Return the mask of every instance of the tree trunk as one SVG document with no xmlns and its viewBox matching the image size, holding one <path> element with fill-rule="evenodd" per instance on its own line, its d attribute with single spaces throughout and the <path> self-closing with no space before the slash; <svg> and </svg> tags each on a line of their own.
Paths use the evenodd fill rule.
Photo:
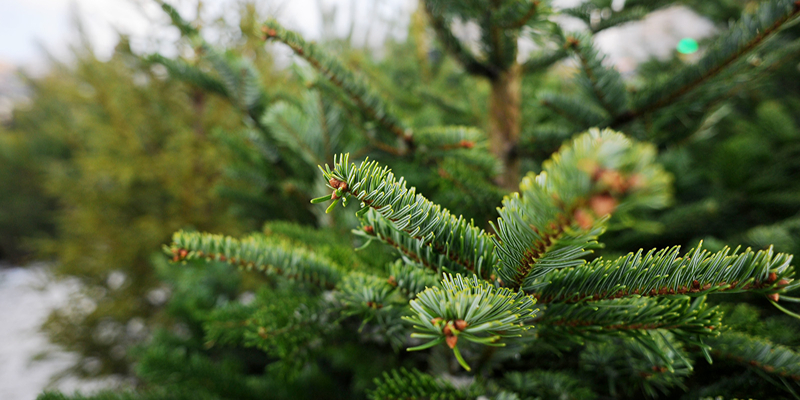
<svg viewBox="0 0 800 400">
<path fill-rule="evenodd" d="M 519 161 L 515 148 L 519 138 L 520 126 L 521 80 L 521 64 L 515 64 L 510 68 L 503 72 L 495 79 L 491 81 L 491 93 L 489 99 L 489 136 L 491 152 L 502 162 L 503 169 L 497 180 L 499 186 L 516 192 L 520 180 Z"/>
</svg>

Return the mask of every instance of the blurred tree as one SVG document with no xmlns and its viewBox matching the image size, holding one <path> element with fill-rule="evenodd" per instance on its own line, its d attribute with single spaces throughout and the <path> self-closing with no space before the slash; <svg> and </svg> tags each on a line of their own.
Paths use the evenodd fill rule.
<svg viewBox="0 0 800 400">
<path fill-rule="evenodd" d="M 375 64 L 346 53 L 343 62 L 271 20 L 260 29 L 266 38 L 282 42 L 319 73 L 298 67 L 297 76 L 310 88 L 297 95 L 268 93 L 247 55 L 213 49 L 192 25 L 165 6 L 187 41 L 200 50 L 196 60 L 147 57 L 188 83 L 226 100 L 247 122 L 252 134 L 232 138 L 228 147 L 240 150 L 238 176 L 261 181 L 261 195 L 295 194 L 306 200 L 361 203 L 355 237 L 396 249 L 401 259 L 387 265 L 376 255 L 362 264 L 334 259 L 307 231 L 294 242 L 273 229 L 239 238 L 182 232 L 175 235 L 168 254 L 176 261 L 208 260 L 264 270 L 274 282 L 263 287 L 251 305 L 215 304 L 213 312 L 188 312 L 179 317 L 204 329 L 183 336 L 208 345 L 187 347 L 158 335 L 148 347 L 138 373 L 144 384 L 141 394 L 104 394 L 109 399 L 168 394 L 215 398 L 261 396 L 277 376 L 281 384 L 269 394 L 280 399 L 327 392 L 348 397 L 395 398 L 605 398 L 717 395 L 783 397 L 796 394 L 800 359 L 791 336 L 796 329 L 773 310 L 730 305 L 730 323 L 704 297 L 720 291 L 719 301 L 765 303 L 764 297 L 785 311 L 786 290 L 797 287 L 790 256 L 768 252 L 679 253 L 674 249 L 617 258 L 613 255 L 645 243 L 680 243 L 710 234 L 764 245 L 770 241 L 791 245 L 793 198 L 780 192 L 793 187 L 791 118 L 773 104 L 758 102 L 756 115 L 745 116 L 759 133 L 738 118 L 725 120 L 725 107 L 736 107 L 736 96 L 754 89 L 765 77 L 796 59 L 798 42 L 789 30 L 800 9 L 794 1 L 768 1 L 751 8 L 709 45 L 696 63 L 674 60 L 642 69 L 641 79 L 627 81 L 594 49 L 593 34 L 641 18 L 671 2 L 626 2 L 622 8 L 601 0 L 558 11 L 541 1 L 423 1 L 406 48 L 416 50 Z M 724 226 L 685 227 L 703 221 L 690 212 L 716 211 L 714 202 L 749 189 L 748 198 L 764 202 L 772 191 L 787 208 L 754 210 L 752 215 L 729 214 Z M 455 215 L 471 209 L 480 217 L 529 169 L 545 174 L 528 173 L 517 195 L 506 196 L 492 234 Z M 388 362 L 378 367 L 368 355 L 346 360 L 331 353 L 348 336 Z M 669 199 L 668 176 L 655 164 L 656 148 L 669 169 L 677 172 L 678 207 L 647 221 Z M 591 126 L 613 127 L 658 146 L 641 145 L 611 131 L 591 131 L 570 141 L 546 163 L 561 142 Z M 317 223 L 334 228 L 320 233 L 332 242 L 356 220 L 326 218 L 317 211 Z M 586 32 L 566 33 L 551 18 L 561 13 L 586 21 Z M 359 159 L 369 155 L 395 167 L 396 175 L 373 163 L 354 164 L 331 155 L 347 151 Z M 612 230 L 605 259 L 586 260 L 605 228 Z M 575 81 L 551 73 L 546 67 L 571 57 Z M 541 51 L 522 61 L 516 48 L 521 37 L 534 39 Z M 455 210 L 454 214 L 404 188 L 406 179 Z M 784 150 L 765 181 L 746 167 L 763 164 Z M 709 140 L 726 122 L 742 130 L 717 143 Z M 218 356 L 233 350 L 258 349 L 261 360 Z M 457 36 L 459 25 L 472 26 L 481 36 L 475 43 Z M 364 377 L 373 375 L 393 367 L 365 394 Z M 771 210 L 773 226 L 746 231 Z M 426 42 L 425 19 L 438 39 L 439 47 Z M 325 163 L 325 181 L 315 180 L 312 167 Z M 390 352 L 404 347 L 426 351 L 425 355 Z M 536 98 L 540 107 L 522 107 L 522 98 Z M 186 275 L 173 283 L 177 288 L 198 277 Z M 268 213 L 276 203 L 272 197 L 259 206 Z M 776 139 L 767 144 L 756 135 L 766 132 Z M 745 201 L 729 210 L 753 210 Z M 476 129 L 448 124 L 485 126 L 486 135 Z M 460 71 L 442 54 L 450 54 L 462 67 Z M 730 9 L 711 16 L 728 19 Z M 723 247 L 718 239 L 706 247 Z"/>
</svg>

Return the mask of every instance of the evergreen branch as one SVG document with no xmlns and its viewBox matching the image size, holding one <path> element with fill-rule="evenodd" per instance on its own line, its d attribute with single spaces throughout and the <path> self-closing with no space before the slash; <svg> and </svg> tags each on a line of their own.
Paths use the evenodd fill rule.
<svg viewBox="0 0 800 400">
<path fill-rule="evenodd" d="M 441 14 L 437 13 L 430 0 L 423 1 L 426 10 L 430 18 L 431 24 L 444 48 L 461 64 L 468 73 L 485 77 L 491 80 L 495 79 L 499 76 L 499 72 L 492 66 L 478 60 L 453 34 L 445 19 Z"/>
<path fill-rule="evenodd" d="M 565 58 L 570 52 L 565 48 L 561 47 L 550 52 L 533 55 L 523 63 L 522 67 L 523 73 L 529 73 L 536 72 L 548 67 Z"/>
<path fill-rule="evenodd" d="M 643 95 L 637 100 L 635 108 L 617 116 L 608 126 L 618 126 L 629 122 L 643 115 L 665 107 L 692 91 L 705 82 L 718 75 L 775 34 L 800 14 L 800 4 L 792 0 L 774 0 L 761 4 L 756 12 L 751 15 L 744 15 L 740 21 L 716 43 L 698 63 L 688 66 L 667 81 L 645 90 Z"/>
<path fill-rule="evenodd" d="M 502 29 L 511 30 L 516 30 L 521 28 L 525 26 L 531 19 L 536 13 L 539 5 L 541 4 L 539 0 L 531 0 L 527 11 L 516 20 L 507 25 L 501 26 Z M 505 13 L 500 12 L 504 15 Z"/>
<path fill-rule="evenodd" d="M 535 315 L 537 310 L 533 309 L 534 300 L 520 292 L 515 292 L 507 288 L 498 288 L 474 275 L 470 278 L 445 274 L 441 288 L 437 287 L 428 288 L 409 303 L 414 314 L 403 319 L 413 324 L 416 331 L 412 336 L 430 341 L 409 350 L 422 350 L 444 342 L 453 350 L 458 361 L 467 370 L 471 370 L 459 352 L 458 345 L 460 339 L 490 346 L 505 346 L 501 342 L 502 338 L 519 337 L 532 326 L 524 324 Z"/>
<path fill-rule="evenodd" d="M 174 234 L 171 246 L 167 250 L 175 262 L 194 259 L 226 261 L 233 265 L 238 265 L 249 270 L 255 267 L 261 271 L 278 274 L 294 280 L 309 282 L 328 289 L 333 289 L 340 278 L 340 268 L 331 260 L 284 240 L 280 240 L 260 234 L 255 234 L 239 239 L 228 236 L 179 231 Z"/>
<path fill-rule="evenodd" d="M 409 371 L 404 368 L 399 368 L 388 372 L 384 372 L 381 378 L 377 378 L 373 381 L 377 387 L 373 390 L 368 392 L 368 398 L 372 400 L 465 400 L 467 397 L 462 394 L 450 384 L 440 380 L 428 374 L 423 373 L 415 369 Z"/>
<path fill-rule="evenodd" d="M 590 399 L 594 398 L 593 394 L 590 389 L 586 386 L 587 382 L 578 379 L 564 372 L 548 370 L 535 370 L 523 372 L 514 372 L 506 373 L 503 377 L 503 386 L 521 395 L 525 395 L 524 399 L 531 399 L 535 398 L 546 399 Z"/>
<path fill-rule="evenodd" d="M 589 343 L 581 354 L 579 362 L 585 370 L 597 374 L 600 379 L 607 379 L 610 392 L 620 396 L 639 398 L 642 391 L 649 397 L 655 397 L 659 392 L 668 393 L 669 388 L 676 386 L 683 387 L 682 379 L 692 371 L 691 361 L 681 342 L 673 339 L 673 335 L 667 331 L 647 331 L 648 339 L 638 337 L 620 338 Z"/>
<path fill-rule="evenodd" d="M 202 42 L 201 46 L 203 50 L 204 56 L 211 64 L 220 77 L 222 82 L 225 86 L 228 97 L 240 108 L 246 111 L 254 110 L 259 104 L 263 104 L 263 99 L 264 95 L 260 83 L 258 74 L 250 61 L 245 58 L 237 58 L 229 60 L 219 53 L 206 43 Z M 257 112 L 252 115 L 254 119 L 258 116 L 259 112 Z"/>
<path fill-rule="evenodd" d="M 388 270 L 389 276 L 388 283 L 405 293 L 409 299 L 415 298 L 417 294 L 429 287 L 437 287 L 441 284 L 438 276 L 429 272 L 419 268 L 412 264 L 408 264 L 399 260 L 390 264 Z"/>
<path fill-rule="evenodd" d="M 352 272 L 344 277 L 341 282 L 337 287 L 339 291 L 339 297 L 347 308 L 356 309 L 382 309 L 394 288 L 384 279 L 379 277 L 358 272 Z"/>
<path fill-rule="evenodd" d="M 668 249 L 651 250 L 645 254 L 642 250 L 614 260 L 597 259 L 590 263 L 551 272 L 525 288 L 542 303 L 564 302 L 571 303 L 637 296 L 655 296 L 676 295 L 699 296 L 710 293 L 723 291 L 731 293 L 746 292 L 761 293 L 774 300 L 779 299 L 778 292 L 792 290 L 800 285 L 800 281 L 793 280 L 795 268 L 790 265 L 793 256 L 780 253 L 774 254 L 772 249 L 754 252 L 748 248 L 743 253 L 726 248 L 716 253 L 707 252 L 700 246 L 688 252 L 686 256 L 679 257 L 679 245 Z"/>
<path fill-rule="evenodd" d="M 298 55 L 310 63 L 313 67 L 350 97 L 367 116 L 405 142 L 408 146 L 413 147 L 413 140 L 411 130 L 404 125 L 399 118 L 391 113 L 388 105 L 380 96 L 375 93 L 363 79 L 359 79 L 355 74 L 345 67 L 336 59 L 327 54 L 315 44 L 306 42 L 300 35 L 295 32 L 287 30 L 275 21 L 267 21 L 261 30 L 265 33 L 265 40 L 272 38 L 280 41 L 288 46 Z"/>
<path fill-rule="evenodd" d="M 577 336 L 589 340 L 601 340 L 597 335 L 609 334 L 633 336 L 642 334 L 648 330 L 667 329 L 677 336 L 696 342 L 697 338 L 717 335 L 721 326 L 721 314 L 714 308 L 708 308 L 702 296 L 693 302 L 688 296 L 669 298 L 649 298 L 636 296 L 627 298 L 578 304 L 555 303 L 547 306 L 543 316 L 533 321 L 541 326 L 542 336 L 565 337 Z"/>
<path fill-rule="evenodd" d="M 595 49 L 590 36 L 577 34 L 566 38 L 566 44 L 578 57 L 585 79 L 580 79 L 581 83 L 606 111 L 613 117 L 623 112 L 628 106 L 629 99 L 625 86 L 620 75 L 616 69 L 605 67 L 603 63 L 604 57 Z"/>
<path fill-rule="evenodd" d="M 607 219 L 611 213 L 642 206 L 655 208 L 665 205 L 669 199 L 668 189 L 670 178 L 661 167 L 654 163 L 656 151 L 651 145 L 635 143 L 618 133 L 609 130 L 601 131 L 594 129 L 563 146 L 557 154 L 543 164 L 543 172 L 538 175 L 529 174 L 521 182 L 520 191 L 505 198 L 495 227 L 497 252 L 501 262 L 498 268 L 498 275 L 505 285 L 530 292 L 537 278 L 555 269 L 585 265 L 583 258 L 597 244 L 596 239 L 604 231 Z"/>
<path fill-rule="evenodd" d="M 418 147 L 426 147 L 439 150 L 470 149 L 476 148 L 481 149 L 485 149 L 487 145 L 485 135 L 479 130 L 475 128 L 462 126 L 446 126 L 422 129 L 416 132 L 414 137 L 415 143 Z"/>
<path fill-rule="evenodd" d="M 454 267 L 460 271 L 464 269 L 459 265 L 453 264 L 448 257 L 442 254 L 436 254 L 430 246 L 425 245 L 425 243 L 412 237 L 394 228 L 391 222 L 386 220 L 371 209 L 363 217 L 361 229 L 352 231 L 355 235 L 364 237 L 368 240 L 376 239 L 396 249 L 406 262 L 413 263 L 437 273 L 441 270 L 450 270 Z"/>
<path fill-rule="evenodd" d="M 487 279 L 495 262 L 494 247 L 491 236 L 460 216 L 456 218 L 447 210 L 416 193 L 416 188 L 407 189 L 404 178 L 397 179 L 387 167 L 381 168 L 377 162 L 364 161 L 358 166 L 349 163 L 349 153 L 334 157 L 333 171 L 326 165 L 323 175 L 334 192 L 331 196 L 319 200 L 333 199 L 337 201 L 339 197 L 344 197 L 345 201 L 352 196 L 362 202 L 362 214 L 368 208 L 374 209 L 384 218 L 392 223 L 394 229 L 404 232 L 412 238 L 421 241 L 439 255 L 443 255 L 462 268 Z"/>
<path fill-rule="evenodd" d="M 159 54 L 153 54 L 145 58 L 147 63 L 158 64 L 164 66 L 171 75 L 177 77 L 181 80 L 213 93 L 227 98 L 229 95 L 224 83 L 200 69 L 185 62 L 167 58 Z"/>
<path fill-rule="evenodd" d="M 539 101 L 542 106 L 549 108 L 569 122 L 582 127 L 600 125 L 603 121 L 607 120 L 607 116 L 604 110 L 598 107 L 592 102 L 586 102 L 583 98 L 552 93 L 542 93 L 539 97 Z"/>
<path fill-rule="evenodd" d="M 771 343 L 767 340 L 732 331 L 727 331 L 714 338 L 705 339 L 705 343 L 712 347 L 711 354 L 738 363 L 755 368 L 770 374 L 793 380 L 796 384 L 800 383 L 800 355 L 788 347 Z"/>
<path fill-rule="evenodd" d="M 164 12 L 169 16 L 171 20 L 173 25 L 178 28 L 183 36 L 194 36 L 199 34 L 199 31 L 194 27 L 187 21 L 183 19 L 179 12 L 173 7 L 162 0 L 155 0 L 161 7 Z"/>
</svg>

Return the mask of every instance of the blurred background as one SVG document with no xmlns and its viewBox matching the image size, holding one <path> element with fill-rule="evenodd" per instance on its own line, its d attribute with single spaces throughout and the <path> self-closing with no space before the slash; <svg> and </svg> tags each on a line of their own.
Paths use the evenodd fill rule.
<svg viewBox="0 0 800 400">
<path fill-rule="evenodd" d="M 0 361 L 0 399 L 32 399 L 45 388 L 92 390 L 137 384 L 132 372 L 138 346 L 151 338 L 157 326 L 190 332 L 171 300 L 182 289 L 160 250 L 174 231 L 185 228 L 234 234 L 260 229 L 265 222 L 286 220 L 314 226 L 331 226 L 337 223 L 304 206 L 308 194 L 317 190 L 310 178 L 278 179 L 270 173 L 258 146 L 240 146 L 259 126 L 232 102 L 198 87 L 153 57 L 185 61 L 206 71 L 203 47 L 186 39 L 157 2 L 145 0 L 5 0 L 0 3 Z M 330 50 L 399 105 L 402 115 L 420 126 L 442 121 L 482 127 L 487 86 L 468 76 L 438 49 L 415 0 L 169 0 L 179 13 L 201 32 L 203 40 L 230 60 L 246 59 L 258 73 L 260 84 L 269 95 L 297 105 L 327 93 L 312 77 L 306 64 L 284 46 L 263 43 L 256 27 L 270 17 Z M 766 78 L 747 82 L 731 95 L 696 113 L 688 113 L 672 131 L 683 140 L 659 142 L 662 161 L 676 177 L 676 206 L 652 216 L 655 226 L 648 234 L 619 234 L 611 252 L 658 244 L 686 244 L 704 238 L 712 249 L 733 242 L 761 247 L 774 242 L 781 251 L 795 252 L 800 247 L 798 207 L 798 59 L 794 52 Z M 757 1 L 717 0 L 705 4 L 671 4 L 637 20 L 597 32 L 594 43 L 631 86 L 698 60 L 708 42 Z M 574 91 L 575 60 L 566 58 L 524 84 L 524 127 L 555 119 L 539 109 L 531 88 Z M 540 139 L 525 169 L 533 172 L 567 135 L 559 131 Z M 494 215 L 492 206 L 462 203 L 443 194 L 436 199 L 455 210 L 486 221 Z M 567 31 L 591 31 L 592 22 L 560 14 L 553 20 Z M 436 194 L 448 189 L 426 178 L 407 166 L 408 180 Z M 625 8 L 625 0 L 615 0 L 587 17 L 600 20 Z M 540 50 L 536 42 L 522 38 L 520 57 Z M 559 0 L 552 5 L 555 10 L 580 7 L 581 0 Z M 465 24 L 458 33 L 464 41 L 479 34 L 475 28 Z M 491 193 L 485 203 L 497 205 L 503 193 Z M 446 98 L 427 93 L 422 85 L 442 90 Z M 208 279 L 224 289 L 228 283 L 220 275 Z M 342 111 L 344 131 L 353 128 Z M 247 291 L 233 288 L 232 299 Z M 198 301 L 217 301 L 216 295 Z"/>
</svg>

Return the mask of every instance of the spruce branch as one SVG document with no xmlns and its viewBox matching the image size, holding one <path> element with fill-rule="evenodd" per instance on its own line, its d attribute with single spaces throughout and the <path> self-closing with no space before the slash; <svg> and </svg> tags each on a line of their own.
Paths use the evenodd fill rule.
<svg viewBox="0 0 800 400">
<path fill-rule="evenodd" d="M 412 337 L 429 340 L 422 345 L 409 349 L 409 351 L 426 349 L 444 342 L 452 349 L 459 362 L 467 371 L 471 369 L 459 351 L 458 345 L 459 339 L 490 346 L 505 346 L 504 338 L 520 337 L 533 326 L 524 324 L 533 318 L 537 310 L 533 308 L 534 302 L 533 298 L 520 292 L 515 292 L 507 288 L 498 288 L 474 275 L 470 278 L 445 274 L 440 287 L 429 288 L 418 294 L 416 299 L 409 301 L 414 315 L 403 318 L 414 325 L 415 332 Z"/>
<path fill-rule="evenodd" d="M 494 247 L 491 236 L 462 217 L 455 217 L 447 210 L 416 193 L 416 188 L 407 189 L 404 178 L 397 179 L 388 167 L 381 168 L 376 161 L 364 161 L 358 166 L 349 163 L 349 154 L 344 154 L 334 158 L 333 170 L 326 163 L 325 170 L 320 167 L 328 184 L 334 191 L 332 195 L 317 199 L 315 201 L 335 200 L 331 209 L 341 197 L 346 201 L 352 197 L 361 202 L 362 209 L 359 214 L 366 213 L 370 207 L 392 224 L 393 228 L 430 247 L 435 254 L 445 256 L 463 272 L 469 271 L 478 275 L 485 279 L 489 277 L 496 258 L 493 251 Z"/>
<path fill-rule="evenodd" d="M 715 253 L 708 252 L 700 245 L 695 249 L 691 250 L 683 257 L 679 257 L 680 247 L 645 252 L 641 250 L 615 260 L 597 259 L 590 263 L 550 272 L 525 288 L 542 303 L 573 303 L 638 296 L 659 296 L 676 295 L 699 296 L 716 292 L 750 292 L 763 294 L 774 300 L 779 300 L 779 292 L 788 291 L 800 286 L 800 281 L 794 280 L 794 267 L 790 265 L 793 256 L 781 253 L 775 254 L 772 249 L 755 252 L 748 248 L 743 252 L 727 248 Z"/>
<path fill-rule="evenodd" d="M 503 208 L 497 210 L 500 215 L 495 226 L 497 253 L 501 261 L 498 267 L 498 275 L 504 284 L 530 293 L 537 278 L 555 269 L 585 265 L 583 258 L 597 244 L 596 239 L 604 230 L 609 215 L 615 212 L 623 212 L 635 207 L 661 207 L 668 203 L 670 177 L 655 162 L 655 150 L 651 145 L 635 143 L 619 133 L 608 130 L 601 131 L 593 129 L 563 146 L 557 154 L 543 164 L 543 172 L 538 175 L 528 174 L 520 184 L 520 192 L 507 196 L 503 201 Z"/>
<path fill-rule="evenodd" d="M 800 354 L 785 346 L 774 344 L 765 339 L 751 336 L 742 333 L 727 331 L 714 338 L 707 339 L 706 343 L 712 348 L 711 354 L 718 357 L 747 366 L 758 369 L 769 374 L 779 377 L 788 385 L 800 386 Z"/>
<path fill-rule="evenodd" d="M 370 118 L 400 139 L 404 141 L 409 148 L 413 148 L 414 143 L 411 130 L 404 125 L 400 119 L 391 113 L 389 105 L 378 95 L 372 90 L 368 84 L 342 65 L 340 61 L 326 53 L 315 44 L 306 42 L 298 33 L 287 30 L 274 20 L 270 20 L 265 23 L 262 29 L 266 39 L 275 39 L 289 46 L 295 53 L 303 58 L 325 77 L 344 92 Z"/>
<path fill-rule="evenodd" d="M 629 122 L 646 114 L 656 111 L 673 103 L 724 71 L 785 27 L 800 14 L 800 4 L 792 0 L 772 0 L 761 4 L 754 13 L 745 15 L 707 51 L 706 55 L 697 63 L 686 67 L 667 81 L 656 84 L 642 91 L 642 95 L 634 101 L 634 108 L 617 116 L 607 126 L 616 127 Z"/>
<path fill-rule="evenodd" d="M 327 289 L 333 289 L 340 279 L 342 269 L 331 260 L 289 242 L 260 234 L 255 234 L 239 239 L 227 236 L 204 233 L 178 231 L 173 236 L 172 244 L 165 249 L 175 262 L 194 259 L 225 261 L 249 270 L 255 268 L 266 273 L 273 273 L 294 280 L 313 283 Z"/>
</svg>

